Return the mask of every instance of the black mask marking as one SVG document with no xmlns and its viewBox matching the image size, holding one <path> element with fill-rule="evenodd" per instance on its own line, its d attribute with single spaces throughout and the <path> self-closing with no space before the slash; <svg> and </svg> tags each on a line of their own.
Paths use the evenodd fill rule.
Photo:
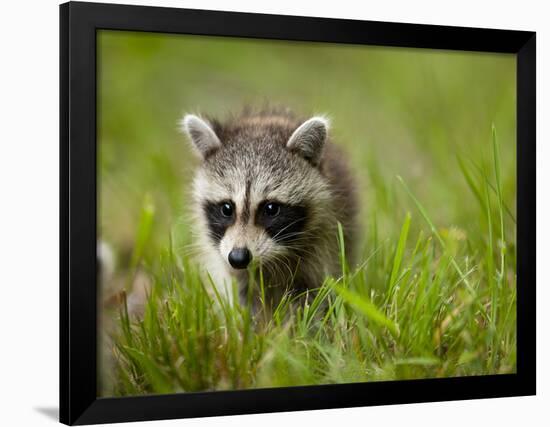
<svg viewBox="0 0 550 427">
<path fill-rule="evenodd" d="M 224 235 L 227 228 L 235 222 L 235 208 L 232 202 L 225 201 L 221 202 L 214 202 L 208 201 L 203 204 L 203 207 L 207 220 L 210 236 L 216 244 L 220 242 Z M 233 207 L 233 215 L 228 217 L 222 213 L 222 205 L 225 203 L 230 203 Z"/>
<path fill-rule="evenodd" d="M 263 227 L 270 237 L 279 243 L 284 242 L 291 242 L 300 238 L 301 232 L 304 228 L 307 220 L 307 209 L 305 206 L 293 205 L 287 205 L 278 203 L 279 210 L 276 216 L 271 216 L 267 215 L 264 208 L 271 201 L 265 201 L 259 205 L 256 214 L 256 225 Z"/>
</svg>

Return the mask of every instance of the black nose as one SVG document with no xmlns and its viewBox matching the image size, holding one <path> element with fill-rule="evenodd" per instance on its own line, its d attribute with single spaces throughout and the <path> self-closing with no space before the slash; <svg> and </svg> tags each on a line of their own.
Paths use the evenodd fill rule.
<svg viewBox="0 0 550 427">
<path fill-rule="evenodd" d="M 246 248 L 235 248 L 230 251 L 228 256 L 228 260 L 232 267 L 236 269 L 245 269 L 251 261 L 252 257 L 250 251 Z"/>
</svg>

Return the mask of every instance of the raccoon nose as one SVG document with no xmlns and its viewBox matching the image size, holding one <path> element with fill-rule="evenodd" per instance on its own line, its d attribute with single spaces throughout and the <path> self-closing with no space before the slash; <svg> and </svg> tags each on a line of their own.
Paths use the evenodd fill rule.
<svg viewBox="0 0 550 427">
<path fill-rule="evenodd" d="M 228 260 L 232 267 L 236 269 L 245 269 L 251 261 L 252 257 L 250 251 L 246 248 L 235 248 L 230 251 L 228 256 Z"/>
</svg>

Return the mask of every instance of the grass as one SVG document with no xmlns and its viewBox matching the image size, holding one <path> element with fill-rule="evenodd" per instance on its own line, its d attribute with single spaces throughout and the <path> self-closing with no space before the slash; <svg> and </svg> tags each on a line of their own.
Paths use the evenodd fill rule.
<svg viewBox="0 0 550 427">
<path fill-rule="evenodd" d="M 102 396 L 228 389 L 507 373 L 516 370 L 516 250 L 515 55 L 499 54 L 174 35 L 98 30 L 98 219 L 99 237 L 110 245 L 117 259 L 113 284 L 128 291 L 128 303 L 132 303 L 131 285 L 145 276 L 151 284 L 149 301 L 140 320 L 125 312 L 118 296 L 100 295 L 102 363 L 98 372 Z M 201 282 L 193 260 L 186 255 L 191 238 L 187 189 L 196 162 L 176 125 L 185 112 L 204 112 L 221 118 L 247 104 L 257 105 L 267 100 L 305 115 L 327 113 L 331 118 L 331 137 L 347 154 L 357 180 L 361 205 L 358 261 L 352 265 L 340 252 L 341 274 L 326 279 L 309 305 L 300 305 L 287 297 L 272 313 L 262 309 L 254 320 L 247 306 L 228 306 L 209 281 Z M 337 245 L 345 246 L 341 234 L 333 236 Z"/>
<path fill-rule="evenodd" d="M 443 229 L 432 222 L 428 213 L 403 180 L 399 181 L 414 210 L 404 216 L 398 238 L 377 243 L 372 235 L 362 265 L 349 267 L 342 255 L 342 276 L 328 277 L 308 304 L 299 304 L 285 297 L 271 315 L 263 305 L 254 319 L 248 306 L 229 305 L 210 282 L 202 282 L 191 262 L 168 245 L 155 269 L 148 270 L 154 282 L 143 320 L 132 319 L 125 310 L 121 311 L 119 336 L 115 339 L 116 377 L 113 390 L 116 395 L 126 395 L 285 386 L 493 374 L 514 372 L 516 364 L 516 313 L 515 253 L 507 250 L 506 227 L 513 227 L 514 218 L 507 218 L 502 198 L 498 146 L 493 129 L 493 170 L 466 168 L 464 161 L 459 162 L 464 177 L 479 203 L 480 217 L 484 218 L 487 234 L 467 236 L 457 228 Z M 144 214 L 137 234 L 142 244 L 151 220 L 148 214 Z M 411 221 L 422 221 L 424 225 L 416 235 L 411 235 Z M 335 237 L 342 248 L 344 244 L 341 232 Z M 152 213 L 151 206 L 146 206 L 143 212 Z"/>
</svg>

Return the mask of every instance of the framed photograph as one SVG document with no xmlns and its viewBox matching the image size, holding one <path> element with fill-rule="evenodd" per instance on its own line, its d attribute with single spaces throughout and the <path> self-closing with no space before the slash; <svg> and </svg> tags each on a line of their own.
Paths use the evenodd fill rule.
<svg viewBox="0 0 550 427">
<path fill-rule="evenodd" d="M 60 152 L 61 158 L 60 419 L 68 425 L 527 395 L 535 394 L 535 32 L 71 2 L 60 5 Z"/>
</svg>

